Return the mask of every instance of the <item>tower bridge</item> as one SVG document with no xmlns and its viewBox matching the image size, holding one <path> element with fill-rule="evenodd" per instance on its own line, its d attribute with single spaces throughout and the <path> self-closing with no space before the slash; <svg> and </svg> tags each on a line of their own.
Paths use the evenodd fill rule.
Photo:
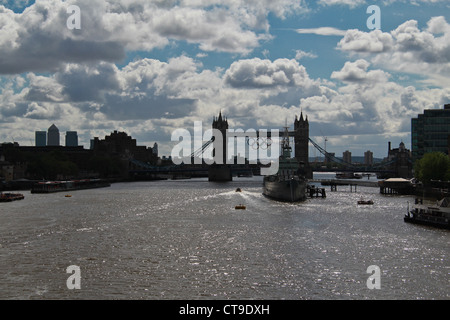
<svg viewBox="0 0 450 320">
<path fill-rule="evenodd" d="M 133 175 L 155 175 L 159 174 L 188 175 L 196 176 L 201 175 L 205 176 L 207 174 L 209 181 L 231 181 L 233 175 L 240 174 L 257 174 L 257 170 L 262 167 L 260 163 L 252 166 L 247 164 L 228 164 L 227 160 L 228 138 L 232 137 L 239 138 L 245 138 L 266 139 L 266 148 L 270 147 L 267 140 L 271 138 L 274 130 L 255 130 L 248 132 L 243 132 L 243 130 L 233 130 L 229 129 L 228 121 L 220 112 L 218 117 L 213 117 L 212 128 L 218 130 L 221 134 L 221 141 L 214 135 L 210 140 L 206 142 L 198 149 L 193 151 L 190 156 L 191 160 L 196 157 L 201 158 L 207 149 L 213 147 L 212 154 L 214 159 L 216 159 L 216 151 L 222 148 L 221 152 L 222 160 L 209 165 L 176 165 L 163 167 L 151 166 L 134 160 L 130 160 L 130 164 L 133 168 L 129 173 Z M 294 139 L 295 152 L 294 156 L 300 164 L 307 179 L 312 179 L 312 169 L 309 162 L 309 149 L 310 143 L 330 161 L 334 162 L 344 167 L 338 171 L 374 172 L 393 173 L 392 166 L 395 166 L 397 159 L 392 159 L 389 161 L 362 168 L 354 165 L 334 156 L 333 154 L 329 153 L 309 137 L 309 122 L 307 116 L 304 118 L 302 112 L 299 117 L 296 116 L 294 122 L 294 130 L 288 131 L 288 135 Z M 284 130 L 278 130 L 277 138 L 284 136 Z"/>
<path fill-rule="evenodd" d="M 240 132 L 228 132 L 229 126 L 227 119 L 220 112 L 218 117 L 213 118 L 212 128 L 221 131 L 222 141 L 215 140 L 212 142 L 213 146 L 213 157 L 215 157 L 215 153 L 218 148 L 222 148 L 222 164 L 214 164 L 209 167 L 208 176 L 210 181 L 232 181 L 232 175 L 230 165 L 225 165 L 227 162 L 228 137 L 248 137 L 250 133 Z M 308 119 L 303 117 L 302 111 L 300 117 L 301 118 L 295 117 L 294 126 L 294 131 L 289 132 L 289 136 L 294 137 L 295 153 L 295 157 L 300 164 L 307 178 L 312 178 L 312 171 L 309 165 L 309 124 Z M 269 130 L 264 130 L 264 137 L 271 137 L 272 132 Z M 257 137 L 261 136 L 262 129 L 255 132 Z M 284 132 L 283 130 L 279 130 L 278 136 Z"/>
</svg>

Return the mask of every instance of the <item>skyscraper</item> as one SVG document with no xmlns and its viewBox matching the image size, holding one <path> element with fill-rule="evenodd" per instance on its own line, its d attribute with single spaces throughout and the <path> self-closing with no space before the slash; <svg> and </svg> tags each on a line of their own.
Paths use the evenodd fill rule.
<svg viewBox="0 0 450 320">
<path fill-rule="evenodd" d="M 351 165 L 352 161 L 352 156 L 351 152 L 347 150 L 348 151 L 343 152 L 343 161 L 347 163 L 350 163 Z"/>
<path fill-rule="evenodd" d="M 77 147 L 78 145 L 78 139 L 77 132 L 75 131 L 67 131 L 66 134 L 65 139 L 65 143 L 66 147 Z"/>
<path fill-rule="evenodd" d="M 38 147 L 42 147 L 47 145 L 47 132 L 45 131 L 36 131 L 35 134 L 35 146 Z"/>
<path fill-rule="evenodd" d="M 59 146 L 60 144 L 60 135 L 59 130 L 53 123 L 52 125 L 48 130 L 48 141 L 47 145 L 50 146 Z"/>
<path fill-rule="evenodd" d="M 373 164 L 373 152 L 372 152 L 369 150 L 364 153 L 364 164 L 367 166 L 372 166 Z"/>
</svg>

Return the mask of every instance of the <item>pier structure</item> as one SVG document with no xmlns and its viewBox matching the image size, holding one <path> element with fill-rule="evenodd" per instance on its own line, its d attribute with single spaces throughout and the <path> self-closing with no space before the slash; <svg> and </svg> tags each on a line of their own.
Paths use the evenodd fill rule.
<svg viewBox="0 0 450 320">
<path fill-rule="evenodd" d="M 413 194 L 414 192 L 414 186 L 410 180 L 401 178 L 392 178 L 382 181 L 379 182 L 380 192 L 382 194 L 388 195 L 391 194 Z"/>
<path fill-rule="evenodd" d="M 319 197 L 326 198 L 326 193 L 325 188 L 321 188 L 314 186 L 308 185 L 307 188 L 307 195 L 311 198 L 317 198 Z"/>
<path fill-rule="evenodd" d="M 337 191 L 337 187 L 340 186 L 350 186 L 350 192 L 357 192 L 357 186 L 372 187 L 379 187 L 379 186 L 378 182 L 372 181 L 347 180 L 333 179 L 315 179 L 308 181 L 311 182 L 319 183 L 323 186 L 330 186 L 331 191 Z"/>
</svg>

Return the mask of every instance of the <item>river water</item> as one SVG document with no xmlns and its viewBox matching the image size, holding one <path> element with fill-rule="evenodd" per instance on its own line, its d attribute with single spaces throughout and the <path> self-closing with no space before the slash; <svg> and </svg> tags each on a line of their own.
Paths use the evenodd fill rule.
<svg viewBox="0 0 450 320">
<path fill-rule="evenodd" d="M 299 204 L 282 203 L 267 199 L 262 194 L 262 177 L 236 178 L 231 183 L 211 183 L 204 179 L 156 181 L 152 182 L 118 183 L 106 188 L 71 192 L 72 198 L 59 193 L 45 195 L 25 193 L 25 200 L 0 204 L 0 299 L 292 299 L 450 299 L 450 231 L 408 224 L 402 220 L 409 204 L 415 200 L 409 196 L 383 196 L 377 188 L 359 187 L 356 192 L 344 186 L 333 192 L 327 187 L 327 197 L 308 200 Z M 368 289 L 368 266 L 378 266 L 380 289 Z M 80 289 L 69 289 L 67 283 L 72 274 L 65 271 L 70 266 L 79 266 Z M 374 206 L 359 206 L 355 203 L 362 197 L 375 201 Z M 244 204 L 247 210 L 234 210 L 237 204 Z M 234 192 L 238 186 L 243 192 Z"/>
</svg>

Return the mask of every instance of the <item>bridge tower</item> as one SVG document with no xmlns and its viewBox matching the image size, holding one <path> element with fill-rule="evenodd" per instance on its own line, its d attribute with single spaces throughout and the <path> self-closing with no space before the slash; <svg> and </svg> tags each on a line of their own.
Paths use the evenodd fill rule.
<svg viewBox="0 0 450 320">
<path fill-rule="evenodd" d="M 226 157 L 227 143 L 226 145 L 227 140 L 226 136 L 227 130 L 229 127 L 227 119 L 224 117 L 222 117 L 222 113 L 220 111 L 218 118 L 215 117 L 213 118 L 212 129 L 216 129 L 220 131 L 222 135 L 222 151 L 223 159 L 222 163 L 226 165 Z M 217 148 L 220 148 L 220 144 L 218 140 L 213 141 L 213 155 L 215 158 Z"/>
<path fill-rule="evenodd" d="M 222 164 L 214 164 L 209 166 L 208 171 L 208 175 L 209 181 L 232 181 L 232 177 L 231 168 L 226 164 L 227 156 L 227 136 L 228 122 L 226 118 L 222 116 L 222 114 L 220 111 L 218 118 L 215 117 L 213 118 L 212 129 L 216 129 L 220 131 L 222 135 L 222 140 L 220 144 L 217 136 L 213 144 L 213 157 L 217 156 L 216 155 L 216 151 L 220 148 L 222 148 L 222 154 L 223 158 L 222 160 Z"/>
<path fill-rule="evenodd" d="M 299 163 L 306 178 L 312 179 L 312 170 L 309 164 L 309 122 L 307 116 L 304 120 L 303 116 L 302 111 L 299 120 L 296 115 L 294 125 L 294 133 L 295 157 Z"/>
</svg>

